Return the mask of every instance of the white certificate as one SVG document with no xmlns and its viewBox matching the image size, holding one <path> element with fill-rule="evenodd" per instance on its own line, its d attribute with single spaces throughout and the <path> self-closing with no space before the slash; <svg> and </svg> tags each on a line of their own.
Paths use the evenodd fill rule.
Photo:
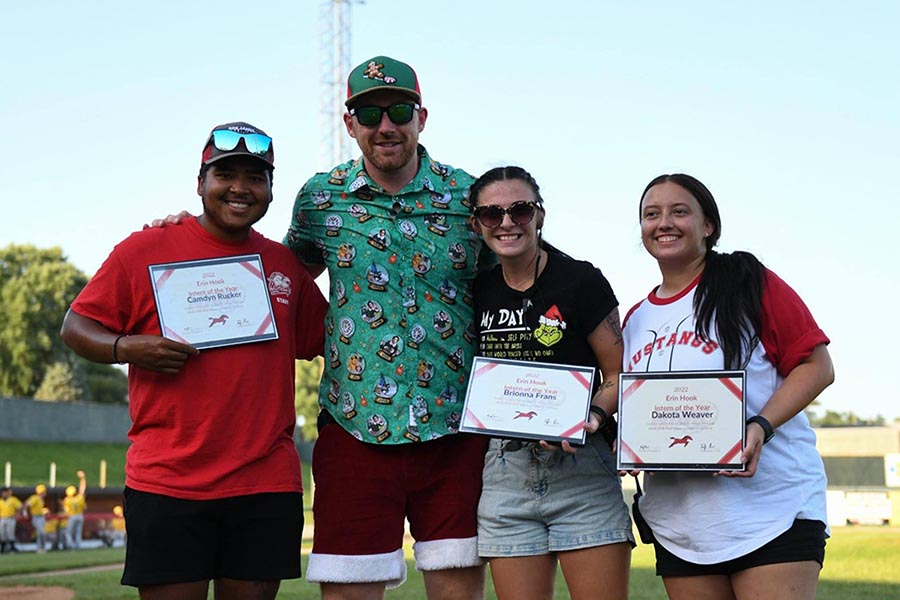
<svg viewBox="0 0 900 600">
<path fill-rule="evenodd" d="M 744 470 L 740 458 L 745 442 L 745 371 L 705 371 L 701 372 L 626 373 L 619 375 L 619 425 L 617 467 L 621 470 L 671 470 L 694 471 Z"/>
<path fill-rule="evenodd" d="M 209 348 L 278 339 L 278 334 L 261 257 L 256 254 L 221 258 L 152 265 L 149 269 L 161 329 L 164 337 L 202 348 Z"/>
<path fill-rule="evenodd" d="M 490 435 L 496 437 L 541 440 L 584 444 L 585 430 L 593 387 L 594 369 L 590 367 L 474 357 L 464 407 L 460 431 Z"/>
</svg>

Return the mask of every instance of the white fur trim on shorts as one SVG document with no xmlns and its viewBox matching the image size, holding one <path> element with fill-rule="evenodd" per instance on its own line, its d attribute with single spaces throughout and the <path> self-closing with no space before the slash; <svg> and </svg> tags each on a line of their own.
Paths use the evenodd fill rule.
<svg viewBox="0 0 900 600">
<path fill-rule="evenodd" d="M 315 583 L 360 583 L 385 582 L 388 589 L 400 586 L 406 579 L 406 565 L 401 548 L 393 552 L 369 555 L 340 555 L 311 553 L 309 561 L 306 576 L 307 581 Z"/>
<path fill-rule="evenodd" d="M 477 548 L 477 536 L 468 538 L 449 539 L 415 542 L 413 546 L 417 570 L 428 571 L 478 566 L 482 564 Z"/>
</svg>

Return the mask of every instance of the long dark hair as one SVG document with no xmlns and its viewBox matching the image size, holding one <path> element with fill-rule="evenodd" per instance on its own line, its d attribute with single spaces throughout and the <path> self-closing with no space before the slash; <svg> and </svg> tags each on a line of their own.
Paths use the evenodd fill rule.
<svg viewBox="0 0 900 600">
<path fill-rule="evenodd" d="M 522 167 L 510 165 L 490 169 L 477 178 L 470 187 L 469 192 L 470 209 L 473 213 L 477 205 L 478 197 L 485 187 L 495 182 L 511 180 L 520 180 L 530 187 L 535 197 L 535 201 L 540 205 L 543 211 L 544 201 L 540 193 L 540 187 L 532 175 Z M 568 257 L 568 255 L 544 240 L 539 227 L 538 232 L 538 239 L 539 247 L 550 253 Z"/>
<path fill-rule="evenodd" d="M 750 352 L 761 329 L 762 293 L 765 266 L 752 254 L 742 251 L 719 253 L 713 249 L 721 236 L 721 220 L 716 202 L 711 192 L 702 182 L 687 174 L 661 174 L 648 184 L 641 196 L 641 204 L 648 190 L 656 185 L 667 182 L 674 183 L 689 192 L 698 202 L 704 215 L 713 226 L 713 230 L 706 240 L 707 249 L 704 268 L 694 295 L 694 311 L 696 318 L 696 335 L 710 340 L 709 332 L 713 326 L 724 354 L 724 367 L 730 369 L 740 368 L 744 362 L 744 351 Z"/>
</svg>

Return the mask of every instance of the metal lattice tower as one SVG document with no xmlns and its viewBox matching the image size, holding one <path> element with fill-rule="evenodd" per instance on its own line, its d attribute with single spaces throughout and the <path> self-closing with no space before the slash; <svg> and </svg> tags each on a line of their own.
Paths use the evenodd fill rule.
<svg viewBox="0 0 900 600">
<path fill-rule="evenodd" d="M 344 102 L 346 98 L 346 78 L 350 71 L 351 11 L 352 4 L 361 4 L 365 0 L 327 0 L 320 5 L 321 42 L 320 49 L 322 90 L 320 112 L 320 167 L 326 169 L 351 158 L 350 139 L 346 132 L 342 117 L 345 111 Z"/>
</svg>

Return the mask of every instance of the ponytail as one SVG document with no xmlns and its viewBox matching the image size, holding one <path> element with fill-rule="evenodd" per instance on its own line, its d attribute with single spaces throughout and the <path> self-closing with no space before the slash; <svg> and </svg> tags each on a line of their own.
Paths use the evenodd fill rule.
<svg viewBox="0 0 900 600">
<path fill-rule="evenodd" d="M 706 256 L 705 266 L 694 295 L 694 310 L 696 317 L 696 334 L 704 339 L 710 339 L 711 328 L 715 326 L 715 333 L 724 354 L 724 368 L 729 369 L 739 369 L 744 363 L 746 356 L 752 349 L 754 339 L 758 336 L 761 329 L 762 297 L 764 267 L 756 257 L 748 252 L 738 251 L 726 255 L 710 250 Z"/>
</svg>

